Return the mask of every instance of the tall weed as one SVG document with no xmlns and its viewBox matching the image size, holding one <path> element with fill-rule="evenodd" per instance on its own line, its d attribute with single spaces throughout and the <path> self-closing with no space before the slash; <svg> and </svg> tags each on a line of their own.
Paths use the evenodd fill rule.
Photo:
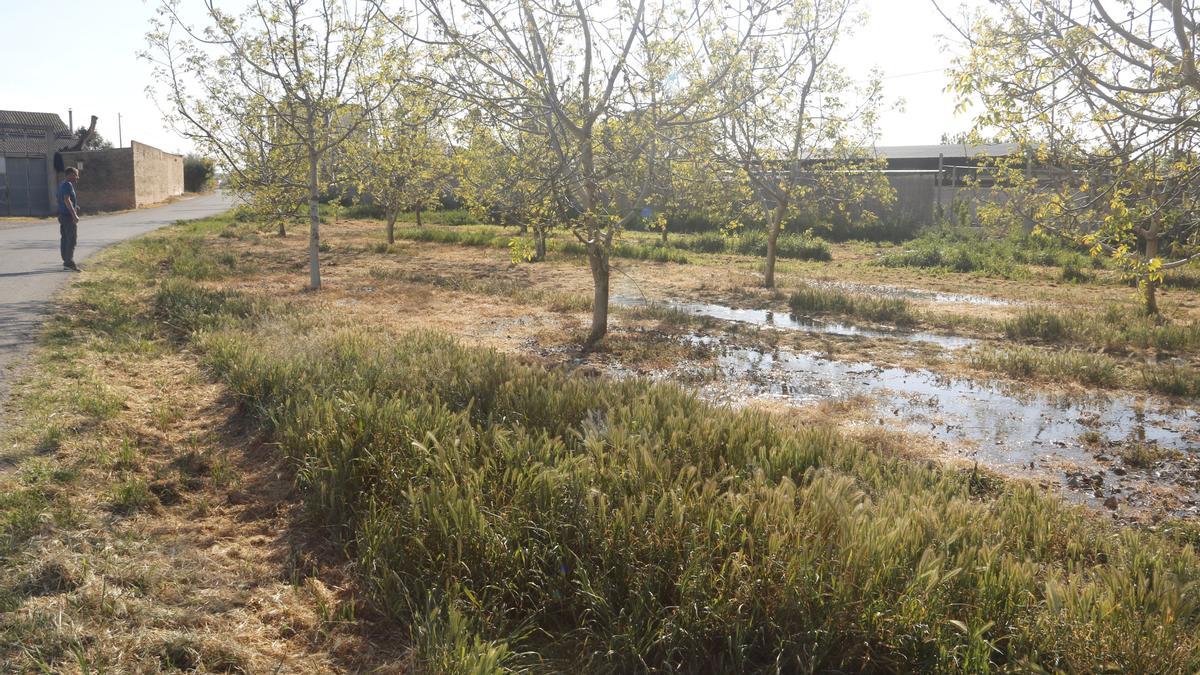
<svg viewBox="0 0 1200 675">
<path fill-rule="evenodd" d="M 1200 668 L 1200 566 L 1194 553 L 1151 533 L 1113 528 L 1032 488 L 1009 484 L 981 499 L 969 475 L 880 456 L 824 428 L 788 429 L 761 411 L 714 408 L 671 385 L 581 378 L 528 365 L 433 334 L 417 333 L 397 338 L 350 329 L 323 329 L 293 319 L 202 333 L 198 339 L 208 361 L 300 467 L 298 481 L 315 513 L 348 545 L 378 606 L 414 628 L 418 651 L 431 664 L 520 668 L 526 658 L 594 671 L 720 671 L 833 670 L 980 671 L 1035 668 L 1087 672 L 1118 665 L 1132 672 L 1164 672 Z"/>
</svg>

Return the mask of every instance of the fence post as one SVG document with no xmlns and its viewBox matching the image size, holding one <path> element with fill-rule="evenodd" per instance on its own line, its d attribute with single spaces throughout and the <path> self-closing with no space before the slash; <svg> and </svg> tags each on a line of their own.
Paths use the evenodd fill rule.
<svg viewBox="0 0 1200 675">
<path fill-rule="evenodd" d="M 942 187 L 944 167 L 944 154 L 939 152 L 938 161 L 938 169 L 935 181 L 935 188 L 936 194 L 935 205 L 935 212 L 933 218 L 935 223 L 941 220 L 944 212 L 942 205 Z"/>
</svg>

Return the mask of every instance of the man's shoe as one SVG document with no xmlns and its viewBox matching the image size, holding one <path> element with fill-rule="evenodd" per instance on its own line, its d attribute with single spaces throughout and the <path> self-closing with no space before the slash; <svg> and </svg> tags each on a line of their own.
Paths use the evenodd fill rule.
<svg viewBox="0 0 1200 675">
<path fill-rule="evenodd" d="M 80 272 L 81 270 L 76 263 L 72 262 L 64 263 L 64 269 Z"/>
</svg>

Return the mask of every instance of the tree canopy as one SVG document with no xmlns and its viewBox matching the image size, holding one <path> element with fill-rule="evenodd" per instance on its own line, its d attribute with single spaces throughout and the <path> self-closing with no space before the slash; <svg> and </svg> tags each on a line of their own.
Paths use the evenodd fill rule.
<svg viewBox="0 0 1200 675">
<path fill-rule="evenodd" d="M 239 16 L 216 7 L 213 0 L 204 0 L 203 19 L 195 26 L 179 13 L 179 0 L 163 0 L 144 56 L 153 63 L 172 124 L 204 153 L 216 158 L 230 175 L 232 188 L 263 209 L 284 218 L 305 203 L 308 211 L 310 288 L 321 286 L 319 257 L 320 221 L 318 206 L 326 181 L 337 168 L 332 158 L 396 89 L 406 48 L 374 5 L 306 0 L 256 0 Z"/>
<path fill-rule="evenodd" d="M 1026 160 L 1004 162 L 995 171 L 998 184 L 1011 198 L 991 210 L 993 215 L 1026 218 L 1040 228 L 1065 235 L 1116 261 L 1139 280 L 1147 311 L 1157 313 L 1155 291 L 1167 272 L 1200 257 L 1200 219 L 1195 210 L 1200 169 L 1200 80 L 1196 65 L 1197 8 L 1186 0 L 1146 0 L 1122 2 L 1107 0 L 994 0 L 988 8 L 954 23 L 971 50 L 954 67 L 954 86 L 964 99 L 982 103 L 981 128 L 998 130 L 1026 145 Z"/>
</svg>

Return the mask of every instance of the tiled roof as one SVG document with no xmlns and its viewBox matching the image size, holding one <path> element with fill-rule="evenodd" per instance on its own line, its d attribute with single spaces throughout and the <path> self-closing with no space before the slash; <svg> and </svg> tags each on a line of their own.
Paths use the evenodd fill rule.
<svg viewBox="0 0 1200 675">
<path fill-rule="evenodd" d="M 0 110 L 0 154 L 21 155 L 29 154 L 40 155 L 51 154 L 70 143 L 71 133 L 67 126 L 57 114 L 36 112 Z"/>
<path fill-rule="evenodd" d="M 36 127 L 58 132 L 69 133 L 67 126 L 58 114 L 36 112 L 0 110 L 0 126 Z"/>
<path fill-rule="evenodd" d="M 7 155 L 48 155 L 60 149 L 59 148 L 70 139 L 63 139 L 47 138 L 47 132 L 32 129 L 18 130 L 0 128 L 0 154 Z"/>
</svg>

